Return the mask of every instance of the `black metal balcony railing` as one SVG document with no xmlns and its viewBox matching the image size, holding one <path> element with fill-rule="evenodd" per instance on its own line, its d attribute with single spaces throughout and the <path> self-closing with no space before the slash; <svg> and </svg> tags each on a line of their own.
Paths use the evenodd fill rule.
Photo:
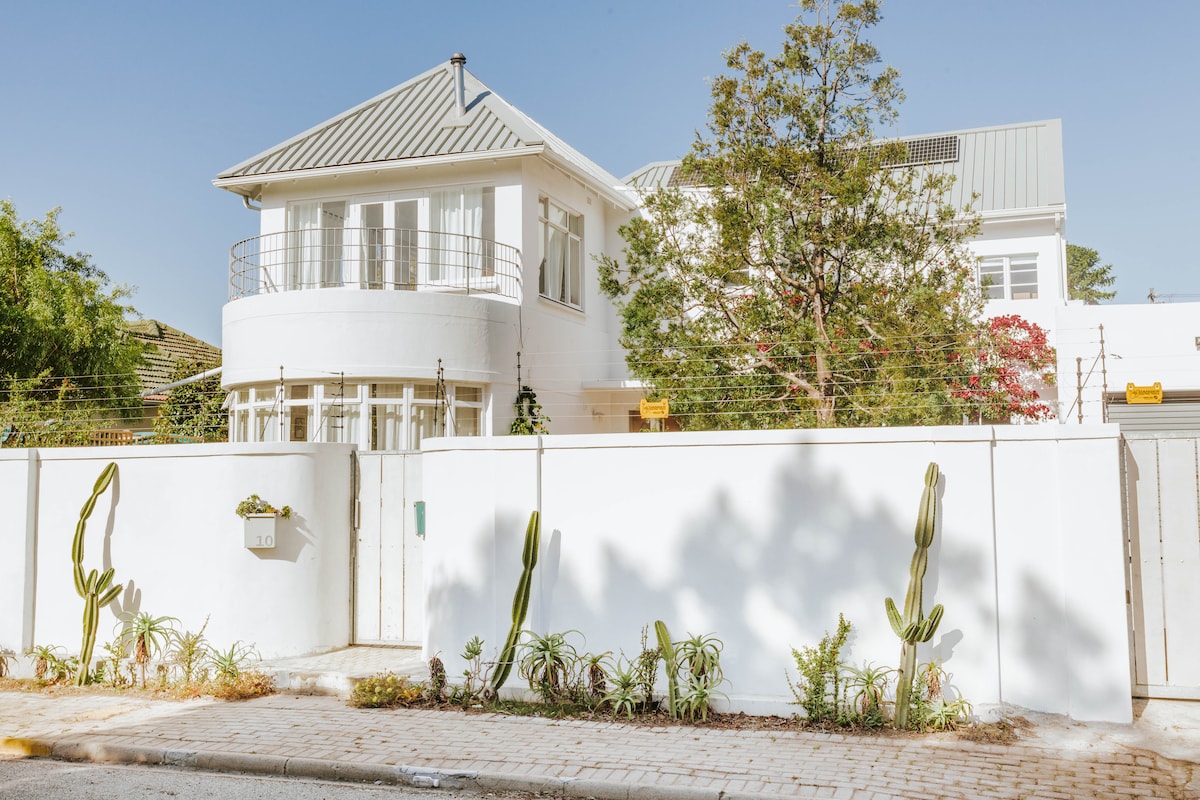
<svg viewBox="0 0 1200 800">
<path fill-rule="evenodd" d="M 230 277 L 230 300 L 256 295 L 290 291 L 343 287 L 373 290 L 426 290 L 472 294 L 487 293 L 520 301 L 521 283 L 520 252 L 514 247 L 474 236 L 433 231 L 386 228 L 331 228 L 266 234 L 240 241 L 231 248 Z"/>
</svg>

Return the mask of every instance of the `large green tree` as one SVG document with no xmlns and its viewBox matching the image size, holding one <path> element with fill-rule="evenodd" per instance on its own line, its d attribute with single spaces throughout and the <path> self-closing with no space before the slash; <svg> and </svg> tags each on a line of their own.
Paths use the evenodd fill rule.
<svg viewBox="0 0 1200 800">
<path fill-rule="evenodd" d="M 28 425 L 29 400 L 44 392 L 58 399 L 68 395 L 75 410 L 88 405 L 131 410 L 137 407 L 139 385 L 134 371 L 140 360 L 143 346 L 125 332 L 125 318 L 134 311 L 125 301 L 130 292 L 121 286 L 114 287 L 86 253 L 69 253 L 63 248 L 70 236 L 58 226 L 58 209 L 49 212 L 42 220 L 21 220 L 12 201 L 0 200 L 0 427 L 16 427 L 16 416 L 7 420 L 4 408 L 19 400 L 24 412 L 22 424 Z"/>
<path fill-rule="evenodd" d="M 1113 299 L 1116 295 L 1116 290 L 1107 290 L 1115 281 L 1111 264 L 1100 264 L 1100 257 L 1096 249 L 1068 243 L 1066 247 L 1068 274 L 1069 299 L 1083 300 L 1088 304 L 1096 304 Z"/>
<path fill-rule="evenodd" d="M 980 342 L 981 297 L 974 283 L 975 261 L 963 244 L 979 230 L 977 216 L 943 202 L 951 178 L 913 162 L 905 142 L 879 140 L 877 129 L 892 122 L 902 96 L 896 71 L 884 65 L 864 34 L 880 19 L 876 0 L 802 0 L 800 16 L 786 28 L 782 52 L 772 58 L 741 43 L 726 54 L 730 74 L 714 79 L 708 126 L 680 167 L 685 188 L 661 189 L 644 196 L 645 213 L 620 229 L 626 243 L 624 260 L 601 259 L 602 288 L 619 306 L 630 371 L 671 401 L 671 415 L 690 428 L 770 427 L 958 422 L 973 411 L 961 396 L 973 361 L 961 357 Z"/>
</svg>

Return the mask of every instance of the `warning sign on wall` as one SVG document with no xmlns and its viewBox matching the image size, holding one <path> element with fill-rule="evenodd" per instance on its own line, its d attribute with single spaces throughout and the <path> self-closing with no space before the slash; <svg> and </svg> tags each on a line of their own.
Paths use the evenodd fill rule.
<svg viewBox="0 0 1200 800">
<path fill-rule="evenodd" d="M 1162 404 L 1163 394 L 1162 386 L 1160 382 L 1156 382 L 1151 386 L 1137 386 L 1132 383 L 1127 383 L 1126 392 L 1126 403 L 1131 404 Z"/>
<path fill-rule="evenodd" d="M 643 398 L 640 402 L 640 414 L 643 419 L 666 419 L 669 415 L 669 404 L 667 398 L 660 401 L 650 401 Z"/>
</svg>

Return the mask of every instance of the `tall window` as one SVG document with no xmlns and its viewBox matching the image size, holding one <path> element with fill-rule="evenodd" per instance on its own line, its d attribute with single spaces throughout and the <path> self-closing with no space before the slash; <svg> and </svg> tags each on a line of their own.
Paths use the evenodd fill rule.
<svg viewBox="0 0 1200 800">
<path fill-rule="evenodd" d="M 323 383 L 318 422 L 319 430 L 315 440 L 331 442 L 353 443 L 358 442 L 358 424 L 361 408 L 358 385 L 339 381 Z"/>
<path fill-rule="evenodd" d="M 316 201 L 294 204 L 288 209 L 289 252 L 286 288 L 297 289 L 338 286 L 342 285 L 344 230 L 346 222 L 346 201 Z"/>
<path fill-rule="evenodd" d="M 477 386 L 460 386 L 454 388 L 453 394 L 454 398 L 451 430 L 448 431 L 449 435 L 466 436 L 475 436 L 480 435 L 483 409 L 483 395 L 482 388 Z"/>
<path fill-rule="evenodd" d="M 565 210 L 545 197 L 539 200 L 539 229 L 540 263 L 539 290 L 542 296 L 577 308 L 581 307 L 582 245 L 583 217 Z"/>
<path fill-rule="evenodd" d="M 478 186 L 432 191 L 429 196 L 430 235 L 429 282 L 434 283 L 445 283 L 455 286 L 467 286 L 493 271 L 491 254 L 486 252 L 484 243 L 494 240 L 494 188 Z"/>
<path fill-rule="evenodd" d="M 1037 258 L 1035 254 L 989 257 L 980 260 L 978 270 L 979 281 L 987 300 L 1000 299 L 1037 299 L 1038 293 Z"/>
</svg>

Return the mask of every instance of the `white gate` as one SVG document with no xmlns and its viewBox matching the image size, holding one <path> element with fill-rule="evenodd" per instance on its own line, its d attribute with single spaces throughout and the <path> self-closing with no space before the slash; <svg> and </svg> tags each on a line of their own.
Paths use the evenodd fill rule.
<svg viewBox="0 0 1200 800">
<path fill-rule="evenodd" d="M 421 499 L 421 462 L 419 453 L 364 453 L 358 455 L 358 526 L 355 539 L 353 637 L 357 644 L 421 644 L 423 623 L 422 553 L 423 540 L 418 534 L 416 503 Z"/>
<path fill-rule="evenodd" d="M 1134 653 L 1135 696 L 1200 699 L 1200 437 L 1126 433 L 1123 452 L 1130 575 L 1132 641 Z"/>
</svg>

